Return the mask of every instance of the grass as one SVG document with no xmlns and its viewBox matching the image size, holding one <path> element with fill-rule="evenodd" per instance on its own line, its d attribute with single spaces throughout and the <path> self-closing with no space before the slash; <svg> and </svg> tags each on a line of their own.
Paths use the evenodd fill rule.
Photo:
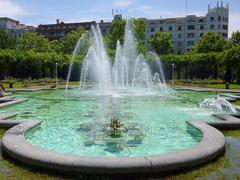
<svg viewBox="0 0 240 180">
<path fill-rule="evenodd" d="M 174 85 L 187 86 L 194 86 L 210 88 L 219 89 L 225 89 L 225 84 L 221 82 L 223 81 L 221 80 L 201 80 L 197 79 L 195 80 L 174 80 Z M 14 88 L 19 88 L 31 86 L 37 86 L 52 85 L 55 83 L 55 79 L 47 78 L 43 78 L 45 79 L 33 80 L 35 79 L 31 80 L 21 81 L 16 79 L 12 80 L 14 82 L 13 87 Z M 230 84 L 230 89 L 240 89 L 240 84 Z M 9 86 L 8 80 L 5 80 L 3 81 L 4 87 L 8 88 Z M 79 81 L 73 81 L 69 82 L 69 85 L 78 85 L 79 83 Z M 66 83 L 64 80 L 60 79 L 59 80 L 59 84 L 61 85 L 65 85 Z M 171 82 L 170 83 L 171 85 Z"/>
<path fill-rule="evenodd" d="M 206 85 L 206 87 L 211 88 L 225 89 L 225 84 L 210 84 Z M 232 89 L 240 89 L 240 85 L 238 84 L 230 84 L 229 88 Z"/>
<path fill-rule="evenodd" d="M 52 81 L 54 82 L 44 82 L 44 83 L 40 81 L 39 82 L 35 81 L 26 83 L 21 81 L 15 81 L 13 85 L 13 88 L 20 88 L 32 86 L 41 86 L 48 85 L 52 85 L 56 82 Z M 73 81 L 68 83 L 70 84 L 68 85 L 79 85 L 79 82 L 77 81 Z M 3 84 L 5 88 L 9 88 L 9 83 L 5 81 L 4 83 L 3 81 Z M 59 82 L 59 85 L 64 85 L 67 83 L 65 82 Z"/>
<path fill-rule="evenodd" d="M 24 86 L 23 82 L 15 82 L 13 85 L 14 88 L 20 88 Z M 9 83 L 5 82 L 3 84 L 5 88 L 9 88 Z"/>
<path fill-rule="evenodd" d="M 240 100 L 233 102 L 231 103 L 238 106 L 240 106 Z"/>
<path fill-rule="evenodd" d="M 192 86 L 208 88 L 223 89 L 225 89 L 225 85 L 226 86 L 224 82 L 222 81 L 224 80 L 205 80 L 195 79 L 191 80 L 185 79 L 187 80 L 184 79 L 180 80 L 174 80 L 174 85 L 181 86 Z M 240 89 L 240 84 L 232 84 L 228 85 L 231 86 L 228 88 L 233 89 Z M 171 84 L 171 81 L 168 83 Z"/>
</svg>

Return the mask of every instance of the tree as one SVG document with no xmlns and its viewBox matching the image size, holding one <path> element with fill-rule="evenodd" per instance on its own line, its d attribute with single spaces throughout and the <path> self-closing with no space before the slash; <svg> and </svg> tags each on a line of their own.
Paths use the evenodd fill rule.
<svg viewBox="0 0 240 180">
<path fill-rule="evenodd" d="M 147 50 L 145 46 L 145 42 L 146 38 L 145 36 L 147 25 L 146 19 L 142 18 L 140 19 L 133 19 L 134 28 L 135 30 L 135 34 L 137 42 L 137 48 L 139 53 L 146 54 L 147 52 Z"/>
<path fill-rule="evenodd" d="M 54 41 L 50 41 L 50 49 L 54 52 L 60 53 L 61 51 L 61 44 L 59 40 L 52 40 Z"/>
<path fill-rule="evenodd" d="M 51 51 L 50 46 L 48 39 L 44 38 L 43 36 L 39 35 L 35 32 L 24 32 L 18 39 L 17 37 L 16 45 L 17 49 L 26 51 L 31 50 L 35 51 L 36 52 L 49 52 Z"/>
<path fill-rule="evenodd" d="M 238 84 L 240 84 L 240 44 L 239 46 L 235 46 L 225 51 L 224 50 L 224 54 L 222 58 L 223 59 L 223 63 L 226 69 L 226 73 L 225 80 L 230 83 L 234 78 L 232 76 L 234 70 L 236 73 L 236 79 Z"/>
<path fill-rule="evenodd" d="M 124 20 L 120 20 L 119 18 L 115 18 L 111 24 L 109 31 L 109 33 L 107 34 L 105 39 L 109 48 L 114 49 L 116 48 L 116 45 L 118 40 L 122 43 L 123 43 L 125 27 L 126 21 Z"/>
<path fill-rule="evenodd" d="M 15 39 L 3 29 L 0 29 L 0 49 L 2 49 L 13 48 L 15 43 Z"/>
<path fill-rule="evenodd" d="M 149 41 L 150 47 L 151 45 L 153 49 L 159 54 L 169 54 L 173 52 L 173 44 L 172 39 L 170 33 L 164 32 L 157 32 Z"/>
<path fill-rule="evenodd" d="M 230 40 L 233 44 L 233 45 L 237 46 L 235 45 L 240 45 L 240 31 L 237 31 L 232 33 L 232 38 L 231 36 Z"/>
<path fill-rule="evenodd" d="M 72 53 L 78 41 L 81 37 L 84 32 L 86 32 L 84 28 L 80 28 L 75 30 L 74 30 L 68 33 L 60 42 L 60 46 L 61 46 L 60 48 L 63 53 L 68 54 Z"/>
<path fill-rule="evenodd" d="M 206 32 L 208 33 L 204 33 L 204 35 L 200 38 L 198 40 L 194 46 L 193 49 L 196 53 L 204 53 L 217 52 L 221 52 L 231 47 L 231 43 L 229 42 L 220 35 L 218 33 L 212 32 Z"/>
</svg>

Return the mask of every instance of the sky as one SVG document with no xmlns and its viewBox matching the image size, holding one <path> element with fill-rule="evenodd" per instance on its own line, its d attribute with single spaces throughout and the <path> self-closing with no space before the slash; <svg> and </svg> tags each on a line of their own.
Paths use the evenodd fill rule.
<svg viewBox="0 0 240 180">
<path fill-rule="evenodd" d="M 23 24 L 36 26 L 40 24 L 51 24 L 55 23 L 57 18 L 64 22 L 70 22 L 93 21 L 93 20 L 100 21 L 100 20 L 109 21 L 113 20 L 112 11 L 113 8 L 115 13 L 118 8 L 118 13 L 122 13 L 124 17 L 130 17 L 137 18 L 141 17 L 152 18 L 159 18 L 176 17 L 194 14 L 199 16 L 203 16 L 207 13 L 208 5 L 209 3 L 212 7 L 217 5 L 217 0 L 187 0 L 187 12 L 186 9 L 186 0 L 0 0 L 0 17 L 9 17 L 18 20 Z M 224 6 L 228 3 L 230 4 L 230 16 L 229 29 L 230 33 L 233 31 L 240 30 L 240 0 L 223 0 Z"/>
</svg>

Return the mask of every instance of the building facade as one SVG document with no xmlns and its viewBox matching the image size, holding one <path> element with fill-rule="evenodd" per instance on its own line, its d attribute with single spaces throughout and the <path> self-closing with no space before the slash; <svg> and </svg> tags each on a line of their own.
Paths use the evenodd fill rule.
<svg viewBox="0 0 240 180">
<path fill-rule="evenodd" d="M 146 45 L 148 45 L 148 40 L 153 37 L 156 32 L 169 32 L 172 37 L 174 45 L 174 53 L 181 54 L 186 52 L 191 49 L 195 42 L 206 32 L 211 31 L 216 32 L 226 38 L 228 37 L 229 8 L 228 4 L 224 7 L 223 3 L 216 5 L 218 6 L 211 8 L 209 4 L 207 14 L 204 16 L 188 15 L 184 17 L 171 18 L 163 19 L 146 19 L 147 23 L 146 36 Z M 37 32 L 42 35 L 51 40 L 60 39 L 62 38 L 69 32 L 80 27 L 90 30 L 92 25 L 96 24 L 95 20 L 91 22 L 67 23 L 61 22 L 57 20 L 56 24 L 38 25 Z M 108 22 L 100 21 L 99 26 L 103 35 L 106 35 L 109 31 L 110 26 L 112 22 Z M 122 15 L 117 14 L 114 18 L 118 18 L 122 19 Z"/>
<path fill-rule="evenodd" d="M 175 18 L 159 19 L 147 19 L 147 26 L 146 39 L 150 39 L 157 32 L 169 32 L 172 37 L 174 45 L 174 53 L 181 54 L 189 51 L 198 39 L 200 37 L 206 32 L 211 31 L 219 33 L 222 36 L 226 38 L 228 37 L 228 31 L 229 11 L 229 7 L 228 3 L 225 8 L 222 2 L 220 6 L 217 2 L 217 6 L 212 8 L 208 5 L 208 13 L 204 16 L 187 15 L 186 17 Z"/>
<path fill-rule="evenodd" d="M 36 28 L 32 26 L 27 26 L 23 24 L 20 24 L 20 22 L 16 20 L 6 17 L 1 17 L 0 20 L 0 28 L 4 29 L 5 30 L 14 37 L 16 37 L 16 38 L 20 36 L 21 36 L 22 33 L 27 32 L 35 32 L 36 30 Z"/>
<path fill-rule="evenodd" d="M 56 24 L 48 24 L 44 25 L 40 24 L 37 29 L 37 32 L 50 40 L 58 40 L 62 38 L 68 33 L 73 30 L 75 30 L 81 27 L 87 30 L 91 30 L 91 25 L 93 25 L 97 23 L 95 21 L 87 22 L 72 23 L 68 23 L 60 22 L 58 18 L 56 21 Z M 99 26 L 103 35 L 105 35 L 108 33 L 111 23 L 112 22 L 107 22 L 101 21 L 99 24 Z"/>
</svg>

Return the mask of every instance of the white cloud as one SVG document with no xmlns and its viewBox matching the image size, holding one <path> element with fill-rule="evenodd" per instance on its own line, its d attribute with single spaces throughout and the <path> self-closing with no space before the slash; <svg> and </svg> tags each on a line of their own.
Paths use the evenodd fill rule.
<svg viewBox="0 0 240 180">
<path fill-rule="evenodd" d="M 19 5 L 14 2 L 15 1 L 9 0 L 0 0 L 0 17 L 7 17 L 18 18 L 20 16 L 25 15 L 27 14 L 25 10 Z"/>
<path fill-rule="evenodd" d="M 115 0 L 113 3 L 113 7 L 118 8 L 125 8 L 130 6 L 133 5 L 133 4 L 135 0 Z"/>
</svg>

